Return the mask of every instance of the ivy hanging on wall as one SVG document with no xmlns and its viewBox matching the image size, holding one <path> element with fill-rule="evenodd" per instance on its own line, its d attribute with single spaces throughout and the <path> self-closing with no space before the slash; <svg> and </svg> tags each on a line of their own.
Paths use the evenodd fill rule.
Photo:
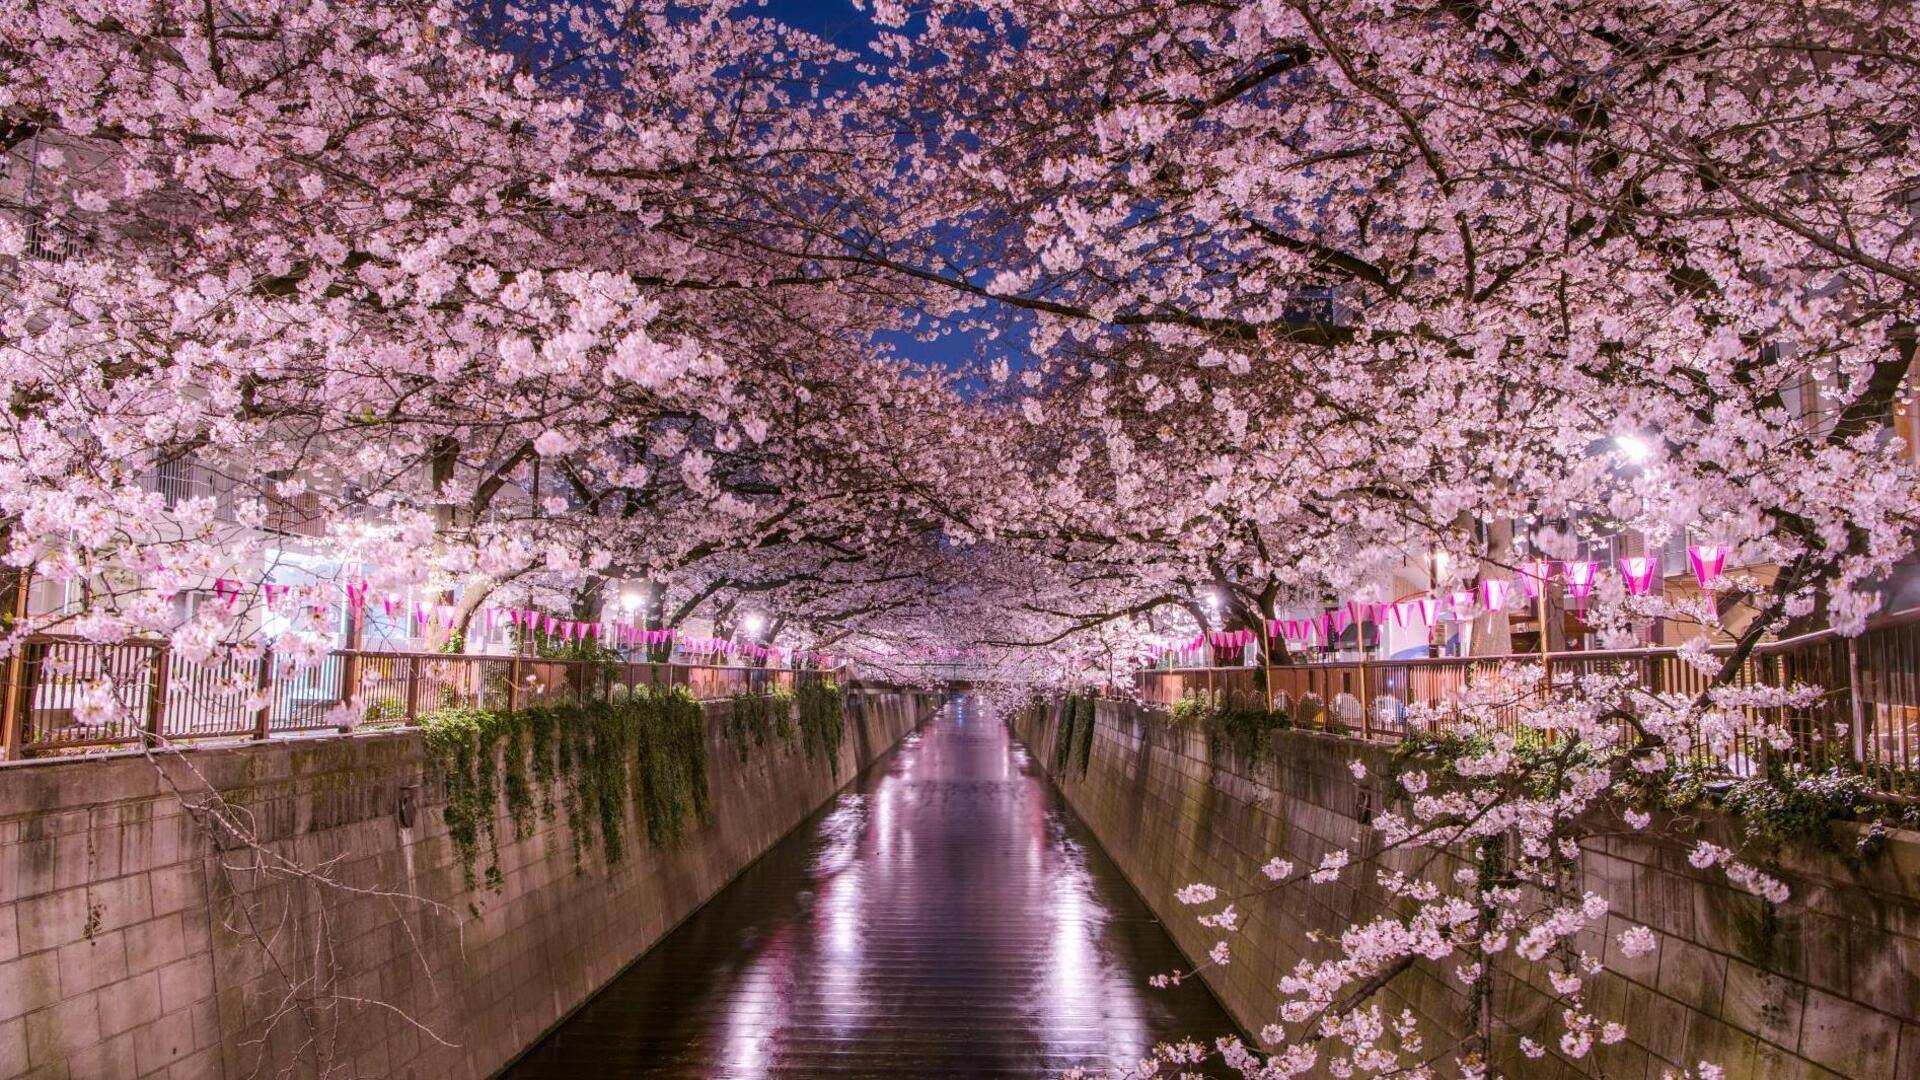
<svg viewBox="0 0 1920 1080">
<path fill-rule="evenodd" d="M 1073 744 L 1075 727 L 1077 722 L 1078 698 L 1069 694 L 1063 701 L 1060 707 L 1060 722 L 1053 749 L 1052 770 L 1056 776 L 1063 775 L 1069 762 Z"/>
<path fill-rule="evenodd" d="M 844 701 L 839 685 L 831 683 L 815 683 L 800 686 L 797 695 L 799 723 L 804 751 L 809 758 L 824 756 L 837 776 L 840 749 L 844 734 Z"/>
<path fill-rule="evenodd" d="M 1171 704 L 1169 718 L 1172 727 L 1203 730 L 1207 733 L 1210 758 L 1218 765 L 1223 754 L 1231 752 L 1247 763 L 1255 762 L 1267 751 L 1272 732 L 1295 727 L 1294 719 L 1285 704 L 1269 708 L 1261 698 L 1230 695 L 1217 698 L 1204 692 L 1189 692 Z"/>
<path fill-rule="evenodd" d="M 735 693 L 731 700 L 731 725 L 734 744 L 740 761 L 748 761 L 749 748 L 764 748 L 771 738 L 789 742 L 794 734 L 792 719 L 795 696 L 788 690 L 777 688 L 767 693 Z"/>
<path fill-rule="evenodd" d="M 1081 776 L 1085 776 L 1089 768 L 1096 723 L 1096 699 L 1091 695 L 1082 696 L 1069 694 L 1062 701 L 1060 707 L 1060 723 L 1053 747 L 1052 772 L 1057 776 L 1065 776 L 1069 768 L 1076 765 Z"/>
<path fill-rule="evenodd" d="M 1097 701 L 1091 694 L 1082 701 L 1079 711 L 1080 718 L 1076 732 L 1077 744 L 1078 769 L 1083 778 L 1089 770 L 1097 717 Z"/>
<path fill-rule="evenodd" d="M 483 878 L 490 889 L 502 888 L 496 810 L 503 802 L 517 838 L 529 834 L 536 814 L 552 819 L 557 787 L 564 800 L 577 862 L 596 844 L 604 850 L 608 865 L 619 863 L 625 852 L 624 822 L 627 805 L 637 805 L 652 842 L 665 845 L 683 837 L 688 819 L 705 823 L 711 819 L 703 710 L 684 688 L 656 692 L 641 688 L 602 701 L 508 712 L 459 708 L 439 710 L 421 718 L 429 764 L 445 788 L 444 816 L 471 888 L 477 883 L 476 868 L 483 845 L 489 856 Z"/>
</svg>

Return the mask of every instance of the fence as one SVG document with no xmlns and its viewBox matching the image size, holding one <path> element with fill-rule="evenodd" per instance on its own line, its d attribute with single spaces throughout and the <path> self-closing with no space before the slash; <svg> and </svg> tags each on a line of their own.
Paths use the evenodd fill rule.
<svg viewBox="0 0 1920 1080">
<path fill-rule="evenodd" d="M 334 651 L 312 666 L 296 666 L 283 657 L 228 655 L 208 661 L 187 660 L 163 642 L 136 641 L 104 644 L 61 638 L 29 639 L 7 669 L 3 731 L 15 755 L 134 743 L 144 739 L 240 738 L 409 723 L 437 709 L 458 706 L 503 710 L 616 697 L 640 687 L 682 686 L 702 701 L 835 679 L 835 672 L 654 663 L 624 663 L 527 657 L 357 651 Z"/>
<path fill-rule="evenodd" d="M 1137 688 L 1143 701 L 1168 706 L 1187 695 L 1203 695 L 1220 702 L 1285 709 L 1296 726 L 1344 731 L 1374 739 L 1400 739 L 1413 730 L 1412 706 L 1435 708 L 1442 723 L 1462 705 L 1470 689 L 1492 727 L 1518 733 L 1522 712 L 1535 692 L 1513 681 L 1515 665 L 1542 663 L 1554 684 L 1592 674 L 1624 675 L 1644 690 L 1695 697 L 1709 689 L 1711 677 L 1671 648 L 1482 657 L 1347 661 L 1241 668 L 1154 670 L 1138 673 Z M 1726 746 L 1711 752 L 1696 738 L 1696 757 L 1712 757 L 1739 772 L 1751 772 L 1771 754 L 1802 761 L 1840 749 L 1885 791 L 1920 792 L 1920 609 L 1875 620 L 1863 635 L 1849 639 L 1828 631 L 1757 645 L 1728 680 L 1733 686 L 1817 686 L 1826 692 L 1814 706 L 1762 716 L 1752 711 Z M 1792 734 L 1791 747 L 1770 747 L 1758 735 L 1766 721 L 1776 721 Z M 1729 649 L 1715 650 L 1725 660 Z"/>
</svg>

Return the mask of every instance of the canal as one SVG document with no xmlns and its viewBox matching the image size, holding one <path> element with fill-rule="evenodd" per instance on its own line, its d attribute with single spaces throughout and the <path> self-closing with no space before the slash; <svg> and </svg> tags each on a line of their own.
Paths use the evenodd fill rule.
<svg viewBox="0 0 1920 1080">
<path fill-rule="evenodd" d="M 596 1077 L 1042 1077 L 1079 1065 L 1093 1071 L 1130 1067 L 1156 1043 L 1190 1036 L 1208 1044 L 1234 1027 L 1197 979 L 1171 991 L 1149 988 L 1148 976 L 1184 966 L 1173 943 L 1005 726 L 959 697 L 839 795 L 531 1050 L 504 1075 L 520 1080 Z"/>
</svg>

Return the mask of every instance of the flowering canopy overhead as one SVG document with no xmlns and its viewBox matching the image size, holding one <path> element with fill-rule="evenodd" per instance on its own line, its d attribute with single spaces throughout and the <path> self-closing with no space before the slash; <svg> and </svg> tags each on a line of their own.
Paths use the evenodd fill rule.
<svg viewBox="0 0 1920 1080">
<path fill-rule="evenodd" d="M 1704 631 L 1681 651 L 1705 691 L 1648 690 L 1624 674 L 1545 682 L 1541 665 L 1509 663 L 1419 730 L 1479 717 L 1484 727 L 1429 747 L 1370 826 L 1386 854 L 1445 851 L 1475 864 L 1435 881 L 1419 860 L 1370 867 L 1390 901 L 1290 974 L 1261 1052 L 1219 1048 L 1246 1075 L 1428 1075 L 1431 1059 L 1478 1077 L 1500 1053 L 1581 1059 L 1627 1034 L 1594 1013 L 1584 986 L 1604 966 L 1582 943 L 1607 903 L 1578 893 L 1580 845 L 1610 808 L 1631 831 L 1650 827 L 1660 780 L 1731 747 L 1802 748 L 1772 716 L 1819 699 L 1821 688 L 1733 685 L 1759 638 L 1820 622 L 1858 632 L 1913 538 L 1920 492 L 1906 414 L 1920 307 L 1920 8 L 1903 0 L 1518 0 L 876 1 L 870 41 L 843 49 L 728 0 L 500 4 L 378 0 L 44 0 L 0 6 L 0 387 L 0 559 L 60 594 L 8 623 L 8 651 L 34 633 L 163 636 L 197 659 L 274 627 L 281 655 L 309 662 L 330 645 L 322 620 L 277 626 L 248 610 L 292 578 L 354 599 L 424 589 L 439 628 L 565 602 L 577 629 L 617 597 L 625 639 L 698 620 L 796 655 L 836 655 L 897 676 L 993 673 L 1020 686 L 1112 680 L 1135 658 L 1182 643 L 1285 649 L 1368 621 L 1423 626 L 1570 593 L 1603 633 L 1655 614 Z M 1381 1014 L 1373 995 L 1412 964 L 1445 962 L 1482 1012 L 1451 1034 Z M 1550 966 L 1559 1031 L 1493 1032 L 1491 974 L 1514 958 Z M 1651 587 L 1687 567 L 1592 548 L 1611 533 L 1690 542 L 1698 592 Z M 1699 843 L 1692 863 L 1771 905 L 1787 888 L 1730 849 Z M 1315 865 L 1267 864 L 1274 889 L 1351 880 L 1371 858 L 1336 849 Z M 1241 900 L 1198 882 L 1180 894 L 1227 934 Z M 1382 584 L 1421 564 L 1417 599 Z M 1618 937 L 1627 957 L 1655 946 L 1637 926 Z M 959 339 L 978 362 L 931 363 Z M 1811 777 L 1847 796 L 1859 777 Z"/>
<path fill-rule="evenodd" d="M 613 578 L 652 582 L 664 617 L 721 616 L 760 596 L 797 638 L 987 645 L 1069 671 L 1173 632 L 1265 625 L 1287 602 L 1345 596 L 1437 545 L 1463 585 L 1485 566 L 1574 556 L 1574 520 L 1668 536 L 1688 526 L 1781 573 L 1746 601 L 1767 625 L 1806 614 L 1857 627 L 1911 533 L 1916 476 L 1887 424 L 1906 389 L 1916 302 L 1916 17 L 1910 5 L 1852 0 L 1811 13 L 1786 0 L 1385 5 L 1357 0 L 1192 4 L 946 2 L 874 8 L 875 37 L 851 52 L 724 0 L 509 6 L 413 3 L 108 3 L 19 5 L 0 14 L 0 121 L 17 205 L 0 232 L 14 287 L 0 319 L 0 372 L 9 393 L 0 487 L 8 563 L 87 587 L 88 603 L 25 629 L 178 633 L 167 597 L 276 559 L 290 516 L 323 562 L 388 583 L 430 582 L 475 604 L 507 584 L 588 594 Z M 977 370 L 915 363 L 915 342 L 959 333 L 982 354 Z"/>
</svg>

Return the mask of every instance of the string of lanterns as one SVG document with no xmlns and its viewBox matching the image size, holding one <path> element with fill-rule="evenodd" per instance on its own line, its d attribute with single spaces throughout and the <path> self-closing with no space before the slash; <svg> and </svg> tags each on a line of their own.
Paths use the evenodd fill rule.
<svg viewBox="0 0 1920 1080">
<path fill-rule="evenodd" d="M 608 647 L 649 647 L 673 645 L 692 655 L 742 655 L 777 661 L 788 657 L 823 667 L 833 667 L 837 658 L 830 654 L 787 650 L 777 646 L 743 643 L 723 638 L 689 639 L 678 628 L 652 628 L 612 619 L 582 620 L 558 616 L 538 608 L 484 605 L 475 612 L 489 633 L 507 627 L 569 642 L 595 642 Z M 398 593 L 388 592 L 378 603 L 388 621 L 408 620 L 417 630 L 435 626 L 450 630 L 459 622 L 458 605 L 415 600 L 409 603 Z M 267 610 L 283 610 L 289 602 L 323 615 L 334 603 L 331 585 L 301 586 L 263 582 L 256 591 Z M 249 590 L 245 583 L 220 577 L 214 584 L 215 597 L 230 611 Z M 369 584 L 362 582 L 339 586 L 347 608 L 357 610 L 369 607 Z"/>
<path fill-rule="evenodd" d="M 1482 580 L 1476 589 L 1452 591 L 1449 612 L 1442 612 L 1442 600 L 1431 595 L 1390 603 L 1350 600 L 1341 607 L 1307 619 L 1270 619 L 1265 629 L 1272 640 L 1337 642 L 1349 627 L 1368 622 L 1398 626 L 1431 626 L 1450 613 L 1454 619 L 1466 619 L 1476 608 L 1492 614 L 1506 610 L 1513 602 L 1516 582 L 1527 600 L 1538 600 L 1550 586 L 1556 565 L 1546 560 L 1533 560 L 1516 566 L 1516 579 L 1490 578 Z M 1150 646 L 1147 659 L 1197 653 L 1210 644 L 1216 651 L 1244 648 L 1256 640 L 1253 630 L 1201 632 L 1183 641 Z M 1559 571 L 1578 613 L 1584 614 L 1585 604 L 1604 572 L 1596 560 L 1575 560 L 1558 563 Z M 1616 563 L 1626 593 L 1631 596 L 1647 595 L 1659 578 L 1659 559 L 1654 555 L 1621 557 Z M 1688 562 L 1696 580 L 1703 589 L 1723 574 L 1729 550 L 1723 545 L 1694 545 L 1687 548 Z"/>
</svg>

